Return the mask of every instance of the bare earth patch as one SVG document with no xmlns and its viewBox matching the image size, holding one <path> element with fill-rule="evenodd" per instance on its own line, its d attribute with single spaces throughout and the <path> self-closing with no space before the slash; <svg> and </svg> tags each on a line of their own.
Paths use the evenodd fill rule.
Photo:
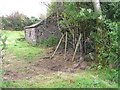
<svg viewBox="0 0 120 90">
<path fill-rule="evenodd" d="M 5 58 L 4 59 L 3 68 L 5 72 L 4 75 L 4 80 L 17 80 L 26 79 L 30 79 L 38 75 L 45 75 L 56 72 L 65 72 L 74 73 L 78 70 L 74 69 L 73 68 L 73 62 L 71 61 L 72 55 L 73 54 L 68 54 L 67 59 L 65 60 L 63 59 L 63 55 L 62 50 L 61 52 L 57 52 L 55 56 L 53 56 L 55 57 L 51 59 L 47 56 L 52 56 L 50 55 L 54 52 L 48 52 L 48 54 L 44 57 L 40 59 L 34 61 L 34 60 L 31 62 L 25 62 L 25 60 L 18 60 L 15 58 L 16 57 L 10 54 L 6 54 Z"/>
</svg>

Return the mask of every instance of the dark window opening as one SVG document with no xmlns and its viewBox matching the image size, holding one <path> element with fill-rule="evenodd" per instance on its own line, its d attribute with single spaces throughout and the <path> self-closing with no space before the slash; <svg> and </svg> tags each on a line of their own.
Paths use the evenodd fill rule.
<svg viewBox="0 0 120 90">
<path fill-rule="evenodd" d="M 29 37 L 31 37 L 31 30 L 29 33 Z"/>
<path fill-rule="evenodd" d="M 51 34 L 54 34 L 54 32 L 51 32 Z"/>
</svg>

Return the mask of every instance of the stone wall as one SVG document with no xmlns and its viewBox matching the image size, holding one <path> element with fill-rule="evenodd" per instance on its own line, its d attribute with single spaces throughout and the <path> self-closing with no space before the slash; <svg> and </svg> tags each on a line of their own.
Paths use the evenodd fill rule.
<svg viewBox="0 0 120 90">
<path fill-rule="evenodd" d="M 36 44 L 36 35 L 35 28 L 28 28 L 30 29 L 26 29 L 25 32 L 25 39 L 29 42 L 33 44 Z"/>
<path fill-rule="evenodd" d="M 49 26 L 45 27 L 43 26 L 45 25 L 41 25 L 41 26 L 36 28 L 37 38 L 39 43 L 41 40 L 47 39 L 51 36 L 55 36 L 59 38 L 61 35 L 59 31 L 58 32 L 58 27 L 57 26 L 52 24 L 53 23 L 46 24 Z"/>
<path fill-rule="evenodd" d="M 58 31 L 57 22 L 57 18 L 56 14 L 53 14 L 51 15 L 47 18 L 41 22 L 37 24 L 29 26 L 25 29 L 25 36 L 27 41 L 31 43 L 36 44 L 36 43 L 41 41 L 42 40 L 48 39 L 50 36 L 55 36 L 59 38 L 61 35 L 59 29 Z M 35 27 L 30 27 L 33 26 Z"/>
</svg>

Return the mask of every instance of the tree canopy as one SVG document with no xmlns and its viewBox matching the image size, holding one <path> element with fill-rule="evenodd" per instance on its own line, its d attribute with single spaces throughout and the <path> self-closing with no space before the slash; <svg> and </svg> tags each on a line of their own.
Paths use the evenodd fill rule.
<svg viewBox="0 0 120 90">
<path fill-rule="evenodd" d="M 4 16 L 1 17 L 2 29 L 9 30 L 23 30 L 25 26 L 27 26 L 35 23 L 39 21 L 41 21 L 35 17 L 32 17 L 30 18 L 25 15 L 18 12 L 15 12 L 10 15 Z"/>
</svg>

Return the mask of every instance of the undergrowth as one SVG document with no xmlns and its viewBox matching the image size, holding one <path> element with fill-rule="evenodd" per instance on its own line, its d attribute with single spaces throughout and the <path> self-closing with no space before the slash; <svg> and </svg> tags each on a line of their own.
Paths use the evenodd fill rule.
<svg viewBox="0 0 120 90">
<path fill-rule="evenodd" d="M 54 36 L 50 36 L 48 39 L 44 40 L 42 40 L 39 44 L 38 42 L 38 46 L 51 47 L 55 46 L 55 44 L 56 46 L 58 42 L 58 38 Z"/>
</svg>

